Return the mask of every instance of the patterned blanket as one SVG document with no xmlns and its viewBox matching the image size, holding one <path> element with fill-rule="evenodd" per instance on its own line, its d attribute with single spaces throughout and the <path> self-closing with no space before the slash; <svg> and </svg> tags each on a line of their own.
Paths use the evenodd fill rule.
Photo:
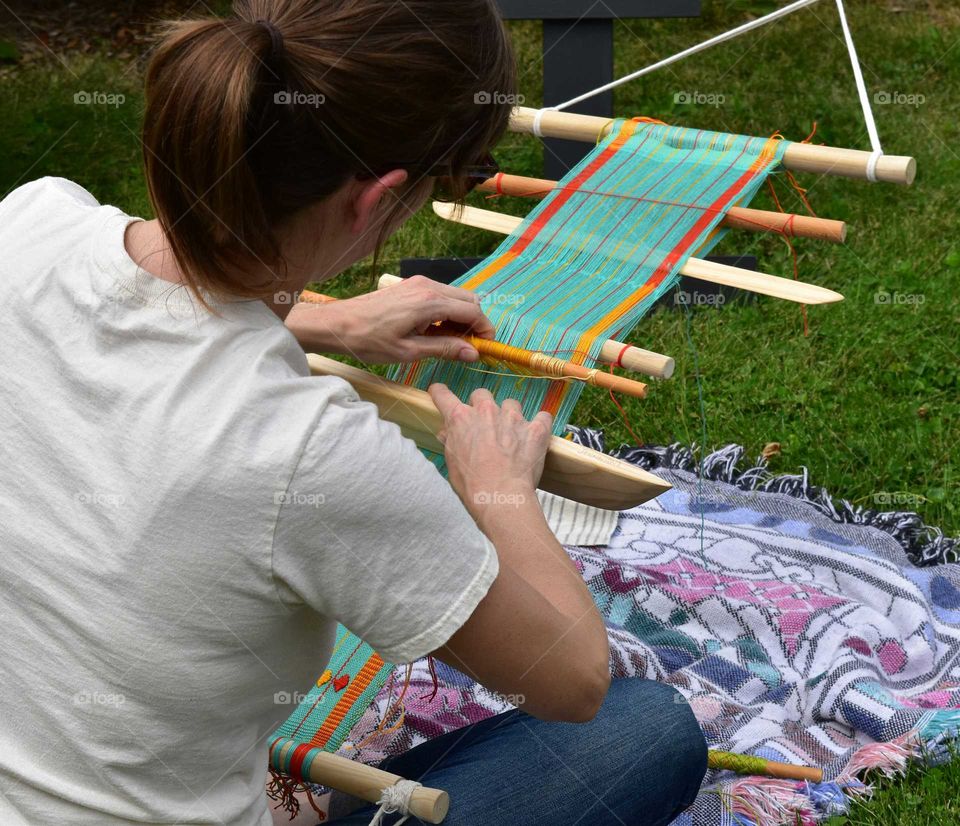
<svg viewBox="0 0 960 826">
<path fill-rule="evenodd" d="M 826 782 L 816 786 L 710 772 L 696 805 L 675 822 L 681 825 L 812 823 L 845 810 L 852 796 L 870 792 L 861 770 L 898 771 L 921 752 L 941 757 L 960 726 L 960 566 L 954 562 L 958 544 L 928 529 L 912 514 L 879 514 L 834 502 L 801 476 L 772 478 L 761 465 L 740 473 L 735 468 L 743 451 L 731 447 L 704 460 L 704 479 L 696 479 L 691 452 L 676 448 L 623 450 L 620 454 L 661 474 L 676 487 L 655 501 L 622 514 L 608 547 L 568 547 L 608 622 L 614 676 L 652 678 L 674 685 L 691 703 L 712 747 L 825 768 Z M 407 668 L 400 668 L 355 727 L 341 754 L 373 763 L 436 736 L 506 710 L 504 703 L 464 675 L 437 662 L 437 688 L 426 662 L 415 663 L 403 701 L 402 725 L 392 725 Z M 597 434 L 579 431 L 578 438 L 600 448 Z"/>
</svg>

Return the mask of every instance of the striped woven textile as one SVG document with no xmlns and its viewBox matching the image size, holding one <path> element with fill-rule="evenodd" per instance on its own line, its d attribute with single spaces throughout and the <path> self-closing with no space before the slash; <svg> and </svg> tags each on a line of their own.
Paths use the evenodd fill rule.
<svg viewBox="0 0 960 826">
<path fill-rule="evenodd" d="M 581 364 L 595 364 L 604 340 L 619 339 L 631 332 L 659 297 L 674 286 L 688 257 L 710 250 L 724 233 L 718 227 L 728 209 L 748 203 L 784 155 L 786 141 L 713 133 L 633 120 L 617 122 L 609 137 L 563 179 L 492 256 L 454 283 L 481 295 L 483 309 L 495 324 L 499 342 L 547 353 Z M 562 433 L 583 387 L 582 383 L 525 377 L 519 380 L 501 365 L 494 374 L 468 365 L 433 360 L 396 368 L 392 377 L 424 389 L 437 380 L 446 383 L 459 398 L 466 398 L 476 387 L 487 387 L 499 401 L 518 397 L 528 417 L 544 409 L 555 415 L 555 433 Z"/>
<path fill-rule="evenodd" d="M 607 138 L 579 163 L 491 256 L 455 283 L 482 295 L 482 305 L 504 343 L 560 356 L 576 363 L 593 365 L 605 340 L 627 336 L 660 296 L 676 284 L 681 269 L 690 256 L 705 254 L 724 234 L 719 225 L 729 207 L 746 205 L 782 159 L 788 142 L 687 129 L 634 119 L 618 121 Z M 304 776 L 317 750 L 336 751 L 393 670 L 356 637 L 341 629 L 333 658 L 327 668 L 331 678 L 313 688 L 296 711 L 271 738 L 271 766 L 287 775 Z M 499 401 L 518 397 L 528 418 L 543 409 L 553 413 L 556 434 L 564 431 L 583 384 L 515 375 L 503 364 L 494 370 L 433 360 L 394 368 L 392 378 L 423 389 L 437 381 L 446 383 L 462 400 L 480 386 L 489 389 Z M 442 457 L 430 456 L 443 471 Z"/>
</svg>

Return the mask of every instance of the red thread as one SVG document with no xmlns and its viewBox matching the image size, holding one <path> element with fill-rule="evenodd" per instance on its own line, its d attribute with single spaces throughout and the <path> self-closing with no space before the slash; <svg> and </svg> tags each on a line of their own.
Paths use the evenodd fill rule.
<svg viewBox="0 0 960 826">
<path fill-rule="evenodd" d="M 637 436 L 632 427 L 627 413 L 625 409 L 620 403 L 616 397 L 614 391 L 610 389 L 609 394 L 612 401 L 619 411 L 624 421 L 625 426 L 633 439 L 635 444 L 638 446 L 643 446 L 643 441 Z M 611 364 L 610 369 L 610 373 L 613 374 L 613 367 Z"/>
<path fill-rule="evenodd" d="M 623 347 L 623 349 L 619 354 L 615 363 L 615 365 L 619 367 L 624 368 L 622 361 L 623 356 L 626 352 L 632 348 L 632 345 L 628 344 Z"/>
</svg>

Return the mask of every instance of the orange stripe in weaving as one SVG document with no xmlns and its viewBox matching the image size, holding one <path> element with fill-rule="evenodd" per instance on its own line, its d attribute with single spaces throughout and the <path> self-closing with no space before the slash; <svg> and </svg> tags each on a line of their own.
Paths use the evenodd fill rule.
<svg viewBox="0 0 960 826">
<path fill-rule="evenodd" d="M 532 222 L 527 227 L 508 252 L 494 261 L 462 285 L 464 289 L 474 290 L 490 277 L 523 252 L 536 237 L 547 223 L 567 202 L 576 192 L 578 188 L 611 158 L 635 132 L 637 124 L 630 122 L 625 122 L 616 138 L 583 170 L 559 192 L 543 212 Z M 502 257 L 507 259 L 501 263 Z"/>
<path fill-rule="evenodd" d="M 716 213 L 725 209 L 757 173 L 763 170 L 775 156 L 777 141 L 769 138 L 759 156 L 750 167 L 715 203 L 714 208 L 704 213 L 680 244 L 667 256 L 644 286 L 614 309 L 583 334 L 577 344 L 576 349 L 580 350 L 588 346 L 601 332 L 610 326 L 629 309 L 641 301 L 655 289 L 675 266 L 682 253 L 713 219 Z"/>
<path fill-rule="evenodd" d="M 323 748 L 364 691 L 383 666 L 385 662 L 375 653 L 365 664 L 353 679 L 348 687 L 310 742 L 314 747 Z"/>
</svg>

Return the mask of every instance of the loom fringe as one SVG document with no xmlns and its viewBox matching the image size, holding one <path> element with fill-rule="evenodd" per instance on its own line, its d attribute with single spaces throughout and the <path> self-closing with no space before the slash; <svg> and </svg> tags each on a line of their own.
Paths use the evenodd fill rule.
<svg viewBox="0 0 960 826">
<path fill-rule="evenodd" d="M 753 466 L 742 470 L 738 466 L 746 452 L 742 446 L 731 444 L 710 453 L 703 458 L 703 478 L 726 483 L 745 491 L 757 491 L 783 494 L 806 502 L 837 523 L 861 525 L 881 530 L 896 540 L 914 565 L 921 567 L 960 561 L 960 538 L 946 538 L 939 529 L 925 524 L 917 513 L 908 511 L 879 511 L 852 504 L 846 500 L 833 498 L 826 490 L 811 483 L 808 468 L 803 468 L 800 474 L 774 475 L 767 470 L 767 461 L 759 456 Z M 669 446 L 622 446 L 610 453 L 652 472 L 658 469 L 678 470 L 696 474 L 700 471 L 696 446 L 688 447 L 676 443 Z M 570 426 L 569 430 L 577 442 L 606 453 L 602 432 Z"/>
</svg>

